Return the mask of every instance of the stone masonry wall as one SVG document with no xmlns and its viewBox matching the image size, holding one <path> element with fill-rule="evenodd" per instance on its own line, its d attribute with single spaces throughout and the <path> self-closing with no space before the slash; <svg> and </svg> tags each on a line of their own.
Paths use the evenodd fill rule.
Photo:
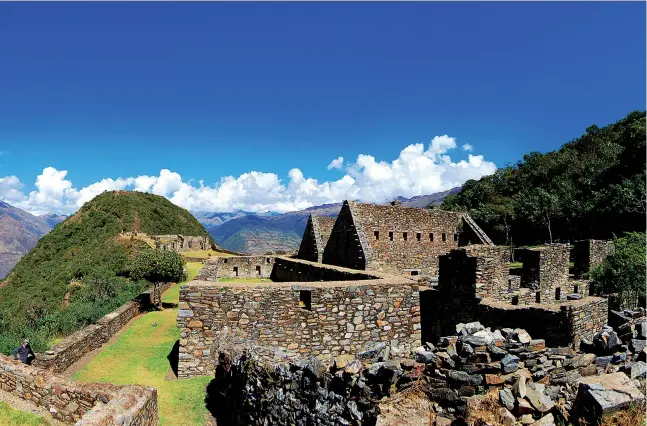
<svg viewBox="0 0 647 426">
<path fill-rule="evenodd" d="M 560 304 L 541 304 L 516 306 L 490 299 L 483 299 L 478 306 L 476 318 L 485 325 L 494 328 L 523 328 L 532 335 L 546 340 L 547 344 L 553 346 L 571 346 L 577 349 L 582 338 L 591 339 L 596 332 L 607 322 L 608 304 L 607 299 L 595 297 L 588 297 L 584 299 L 564 302 Z"/>
<path fill-rule="evenodd" d="M 236 278 L 247 279 L 270 278 L 275 260 L 275 256 L 233 256 L 231 257 L 218 257 L 210 258 L 201 270 L 197 279 L 208 281 L 216 281 L 217 278 Z"/>
<path fill-rule="evenodd" d="M 297 256 L 300 259 L 322 263 L 324 250 L 330 236 L 336 220 L 336 218 L 323 216 L 310 215 L 302 239 Z"/>
<path fill-rule="evenodd" d="M 372 342 L 393 341 L 408 350 L 420 344 L 420 308 L 418 285 L 407 280 L 389 282 L 385 279 L 350 282 L 339 285 L 332 283 L 276 283 L 255 285 L 251 284 L 225 283 L 214 285 L 195 281 L 181 288 L 178 326 L 181 330 L 179 365 L 178 373 L 180 377 L 213 374 L 215 335 L 222 331 L 257 344 L 287 349 L 301 355 L 335 355 L 356 353 Z"/>
<path fill-rule="evenodd" d="M 557 288 L 565 287 L 569 276 L 569 268 L 570 246 L 566 244 L 553 244 L 531 249 L 523 249 L 517 250 L 523 260 L 523 266 L 521 282 L 521 286 L 537 291 L 541 292 L 540 301 L 548 301 L 554 300 Z"/>
<path fill-rule="evenodd" d="M 314 215 L 310 215 L 306 224 L 298 252 L 297 257 L 301 259 L 315 262 L 319 262 L 323 256 L 323 247 L 320 246 L 321 243 L 319 235 L 318 222 L 314 219 Z"/>
<path fill-rule="evenodd" d="M 373 254 L 368 260 L 367 269 L 409 275 L 438 276 L 438 256 L 447 253 L 452 249 L 458 247 L 459 235 L 462 222 L 460 213 L 437 210 L 433 210 L 395 206 L 382 206 L 369 204 L 351 203 L 351 208 L 361 224 Z"/>
<path fill-rule="evenodd" d="M 603 262 L 613 249 L 613 241 L 601 240 L 584 240 L 574 242 L 572 250 L 572 253 L 574 265 L 574 273 L 576 277 L 582 277 L 589 273 L 591 269 Z"/>
<path fill-rule="evenodd" d="M 163 250 L 167 250 L 179 252 L 192 251 L 199 251 L 211 249 L 211 244 L 208 236 L 195 236 L 173 235 L 155 235 L 150 237 L 155 240 L 156 248 Z"/>
<path fill-rule="evenodd" d="M 155 292 L 148 290 L 134 300 L 129 302 L 101 318 L 96 324 L 92 324 L 70 335 L 34 360 L 34 366 L 58 373 L 66 370 L 75 362 L 89 352 L 100 347 L 129 322 L 133 318 L 159 301 L 154 298 Z M 172 283 L 162 285 L 161 292 L 169 288 Z"/>
<path fill-rule="evenodd" d="M 363 270 L 367 269 L 367 258 L 372 255 L 367 241 L 367 237 L 363 232 L 361 225 L 357 224 L 348 202 L 346 200 L 343 204 L 323 253 L 322 262 L 326 264 L 355 269 Z"/>
<path fill-rule="evenodd" d="M 312 263 L 295 259 L 281 258 L 276 258 L 270 278 L 276 282 L 309 282 L 332 281 L 354 281 L 376 279 L 375 275 L 359 272 L 353 270 Z"/>
<path fill-rule="evenodd" d="M 152 426 L 158 424 L 157 400 L 157 389 L 134 385 L 122 386 L 100 383 L 79 383 L 59 377 L 48 371 L 26 365 L 0 354 L 0 388 L 19 398 L 29 401 L 48 410 L 55 419 L 65 423 L 86 426 L 99 426 L 117 424 L 133 426 Z"/>
</svg>

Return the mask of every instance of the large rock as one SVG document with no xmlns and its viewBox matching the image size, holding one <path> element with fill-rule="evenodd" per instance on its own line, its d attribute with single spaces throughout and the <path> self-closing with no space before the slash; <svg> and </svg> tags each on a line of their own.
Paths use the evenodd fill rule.
<svg viewBox="0 0 647 426">
<path fill-rule="evenodd" d="M 530 335 L 524 330 L 519 328 L 518 328 L 514 330 L 514 335 L 516 340 L 523 344 L 529 344 L 532 339 Z"/>
<path fill-rule="evenodd" d="M 611 327 L 605 326 L 601 332 L 595 334 L 593 338 L 593 344 L 595 349 L 597 353 L 602 354 L 611 354 L 617 351 L 620 347 L 622 343 L 620 339 L 617 334 Z"/>
<path fill-rule="evenodd" d="M 473 334 L 461 337 L 461 341 L 476 346 L 484 346 L 490 344 L 493 340 L 492 334 L 484 330 L 480 330 Z"/>
<path fill-rule="evenodd" d="M 596 376 L 592 376 L 586 377 L 580 380 L 575 405 L 578 417 L 589 417 L 594 420 L 599 418 L 607 414 L 623 408 L 632 403 L 638 403 L 644 399 L 644 396 L 629 377 L 622 373 L 615 373 Z"/>
<path fill-rule="evenodd" d="M 506 374 L 514 372 L 518 369 L 518 365 L 520 360 L 519 357 L 512 355 L 507 354 L 509 355 L 507 355 L 501 359 L 501 364 L 503 372 L 504 373 Z"/>
<path fill-rule="evenodd" d="M 527 393 L 526 397 L 531 404 L 535 409 L 541 413 L 547 413 L 553 408 L 554 404 L 551 400 L 545 393 L 545 385 L 531 382 L 527 387 Z"/>
</svg>

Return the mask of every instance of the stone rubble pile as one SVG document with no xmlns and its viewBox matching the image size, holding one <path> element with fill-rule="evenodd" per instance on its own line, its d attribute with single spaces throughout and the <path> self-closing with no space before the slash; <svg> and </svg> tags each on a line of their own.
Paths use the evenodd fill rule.
<svg viewBox="0 0 647 426">
<path fill-rule="evenodd" d="M 631 355 L 613 331 L 608 328 L 597 334 L 590 346 L 596 348 L 605 348 L 605 354 L 599 356 L 594 353 L 578 353 L 569 348 L 547 348 L 543 339 L 533 339 L 525 330 L 508 328 L 493 331 L 477 322 L 456 325 L 457 335 L 442 337 L 436 345 L 429 343 L 415 350 L 415 360 L 424 365 L 424 379 L 429 387 L 429 396 L 436 404 L 436 410 L 442 421 L 450 422 L 469 415 L 470 400 L 488 391 L 497 391 L 502 409 L 501 417 L 507 419 L 509 424 L 540 425 L 554 425 L 558 418 L 568 419 L 577 398 L 579 381 L 586 377 L 611 372 L 622 371 L 635 378 L 644 378 L 644 362 L 632 360 L 639 355 Z M 644 389 L 644 382 L 633 381 L 627 386 Z"/>
</svg>

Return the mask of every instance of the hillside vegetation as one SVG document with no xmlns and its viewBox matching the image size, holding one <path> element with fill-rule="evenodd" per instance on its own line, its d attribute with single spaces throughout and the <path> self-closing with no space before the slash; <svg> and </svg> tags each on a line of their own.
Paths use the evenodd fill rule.
<svg viewBox="0 0 647 426">
<path fill-rule="evenodd" d="M 136 192 L 119 191 L 103 193 L 84 205 L 80 210 L 42 238 L 34 248 L 20 260 L 0 288 L 0 351 L 7 352 L 20 343 L 23 336 L 31 337 L 35 351 L 43 350 L 51 337 L 68 334 L 96 320 L 138 294 L 150 284 L 145 280 L 138 281 L 129 278 L 132 258 L 143 250 L 151 250 L 143 243 L 135 239 L 116 239 L 122 231 L 136 231 L 155 234 L 209 235 L 200 223 L 188 212 L 160 196 Z"/>
<path fill-rule="evenodd" d="M 645 112 L 636 111 L 617 122 L 602 128 L 592 126 L 579 138 L 565 144 L 558 150 L 546 153 L 531 152 L 515 165 L 510 165 L 500 169 L 494 174 L 478 180 L 467 181 L 459 193 L 445 198 L 441 207 L 452 210 L 467 210 L 496 244 L 528 245 L 588 238 L 606 239 L 632 231 L 644 231 L 646 206 L 645 187 Z"/>
</svg>

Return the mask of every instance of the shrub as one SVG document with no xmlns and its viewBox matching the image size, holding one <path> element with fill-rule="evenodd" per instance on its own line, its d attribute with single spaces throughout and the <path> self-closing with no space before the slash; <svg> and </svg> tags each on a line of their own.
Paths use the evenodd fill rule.
<svg viewBox="0 0 647 426">
<path fill-rule="evenodd" d="M 595 294 L 617 294 L 617 301 L 621 308 L 634 308 L 645 304 L 645 280 L 646 254 L 645 233 L 634 232 L 626 234 L 623 238 L 614 238 L 614 252 L 608 256 L 604 262 L 593 269 L 590 274 L 592 287 Z"/>
</svg>

